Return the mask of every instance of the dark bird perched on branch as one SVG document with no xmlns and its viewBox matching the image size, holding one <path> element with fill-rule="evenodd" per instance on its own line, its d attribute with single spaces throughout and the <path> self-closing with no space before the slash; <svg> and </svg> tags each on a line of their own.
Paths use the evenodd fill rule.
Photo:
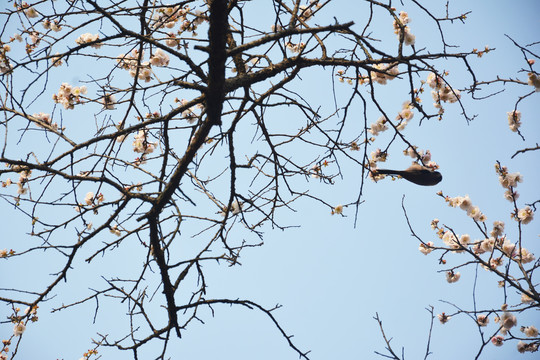
<svg viewBox="0 0 540 360">
<path fill-rule="evenodd" d="M 415 163 L 405 170 L 400 170 L 378 169 L 372 171 L 372 175 L 375 177 L 380 174 L 393 175 L 398 175 L 407 180 L 413 183 L 424 186 L 432 186 L 438 184 L 442 179 L 442 175 L 439 171 L 434 171 L 430 169 Z"/>
</svg>

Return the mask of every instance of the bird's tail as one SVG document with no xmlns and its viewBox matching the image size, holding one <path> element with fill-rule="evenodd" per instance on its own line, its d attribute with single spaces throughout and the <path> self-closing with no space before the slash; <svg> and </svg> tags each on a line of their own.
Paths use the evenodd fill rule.
<svg viewBox="0 0 540 360">
<path fill-rule="evenodd" d="M 374 175 L 383 174 L 401 175 L 401 171 L 386 169 L 375 169 L 377 170 L 373 170 Z"/>
</svg>

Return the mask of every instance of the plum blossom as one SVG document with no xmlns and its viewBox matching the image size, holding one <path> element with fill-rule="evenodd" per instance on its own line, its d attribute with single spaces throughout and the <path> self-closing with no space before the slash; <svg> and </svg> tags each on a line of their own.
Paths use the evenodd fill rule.
<svg viewBox="0 0 540 360">
<path fill-rule="evenodd" d="M 425 255 L 426 255 L 432 252 L 433 250 L 433 242 L 430 241 L 425 244 L 424 243 L 420 243 L 419 247 L 419 251 Z"/>
<path fill-rule="evenodd" d="M 86 86 L 74 87 L 67 83 L 62 83 L 60 88 L 57 94 L 53 94 L 52 100 L 56 103 L 62 104 L 65 109 L 74 109 L 74 105 L 81 102 L 80 96 L 86 94 L 87 90 Z"/>
<path fill-rule="evenodd" d="M 27 7 L 24 11 L 25 15 L 29 18 L 35 18 L 39 16 L 39 14 L 35 9 L 34 7 Z"/>
<path fill-rule="evenodd" d="M 492 337 L 491 342 L 496 346 L 502 346 L 504 341 L 504 337 L 500 335 L 499 335 Z"/>
<path fill-rule="evenodd" d="M 508 118 L 508 123 L 511 131 L 516 132 L 517 132 L 519 128 L 521 125 L 521 112 L 516 110 L 515 110 L 511 112 L 507 112 Z"/>
<path fill-rule="evenodd" d="M 525 304 L 533 303 L 535 300 L 533 299 L 525 293 L 522 293 L 521 298 L 521 302 Z"/>
<path fill-rule="evenodd" d="M 14 329 L 13 330 L 14 336 L 21 336 L 24 332 L 26 330 L 26 326 L 23 322 L 19 322 L 14 325 Z"/>
<path fill-rule="evenodd" d="M 486 315 L 478 315 L 477 320 L 478 325 L 482 327 L 486 327 L 489 322 L 489 317 Z"/>
<path fill-rule="evenodd" d="M 519 341 L 517 345 L 517 351 L 520 353 L 524 353 L 528 351 L 531 352 L 535 352 L 538 350 L 539 344 L 537 343 L 526 343 L 522 341 Z"/>
<path fill-rule="evenodd" d="M 81 45 L 99 40 L 99 34 L 95 34 L 93 35 L 90 33 L 86 33 L 81 35 L 74 41 L 78 44 Z M 102 47 L 103 45 L 102 43 L 98 42 L 93 44 L 92 43 L 91 47 L 98 49 Z"/>
<path fill-rule="evenodd" d="M 343 212 L 343 205 L 339 204 L 341 205 L 338 205 L 333 209 L 332 214 L 342 214 Z"/>
<path fill-rule="evenodd" d="M 491 236 L 494 237 L 499 237 L 503 234 L 504 230 L 504 222 L 500 221 L 494 221 L 493 225 L 493 229 L 490 233 Z"/>
<path fill-rule="evenodd" d="M 519 210 L 517 215 L 517 219 L 523 224 L 527 224 L 531 222 L 533 220 L 534 214 L 533 210 L 528 206 L 527 206 L 524 208 Z"/>
<path fill-rule="evenodd" d="M 150 59 L 150 63 L 151 65 L 160 67 L 163 66 L 167 66 L 169 63 L 169 56 L 161 49 L 157 49 L 154 54 Z"/>
<path fill-rule="evenodd" d="M 395 20 L 393 22 L 394 33 L 400 38 L 401 33 L 403 33 L 404 39 L 404 43 L 407 45 L 414 45 L 415 41 L 415 37 L 410 31 L 410 27 L 406 25 L 411 22 L 410 18 L 409 18 L 407 13 L 402 10 L 399 14 L 399 21 Z"/>
<path fill-rule="evenodd" d="M 522 247 L 520 253 L 515 256 L 516 260 L 517 260 L 521 259 L 521 263 L 524 264 L 529 263 L 535 260 L 535 256 L 526 249 Z"/>
<path fill-rule="evenodd" d="M 436 74 L 432 72 L 428 75 L 426 83 L 427 81 L 428 86 L 434 89 L 440 89 L 444 87 L 445 85 L 443 78 Z"/>
<path fill-rule="evenodd" d="M 387 83 L 387 80 L 393 80 L 399 73 L 398 64 L 387 64 L 381 63 L 373 65 L 373 68 L 376 70 L 370 72 L 370 77 L 376 82 L 383 85 Z"/>
<path fill-rule="evenodd" d="M 144 130 L 139 130 L 139 132 L 134 136 L 133 147 L 133 151 L 137 153 L 148 154 L 152 153 L 157 145 L 157 141 L 156 143 L 151 143 L 147 141 L 147 132 Z"/>
<path fill-rule="evenodd" d="M 537 328 L 536 327 L 531 325 L 532 326 L 525 327 L 521 327 L 520 331 L 521 330 L 527 337 L 537 337 L 539 333 Z"/>
<path fill-rule="evenodd" d="M 540 91 L 540 76 L 537 75 L 531 72 L 531 73 L 528 74 L 528 84 L 535 87 L 535 91 L 538 92 Z"/>
<path fill-rule="evenodd" d="M 443 324 L 444 324 L 448 322 L 451 318 L 451 316 L 447 315 L 443 312 L 442 314 L 438 314 L 438 318 L 442 325 Z"/>
<path fill-rule="evenodd" d="M 104 104 L 103 105 L 103 109 L 107 110 L 111 110 L 115 109 L 116 99 L 114 95 L 112 94 L 107 93 L 100 99 L 100 103 Z"/>
<path fill-rule="evenodd" d="M 42 128 L 47 129 L 58 130 L 58 126 L 57 122 L 53 123 L 50 114 L 45 114 L 47 113 L 40 112 L 41 113 L 33 114 L 33 117 L 37 119 L 38 120 L 37 125 Z"/>
<path fill-rule="evenodd" d="M 458 272 L 451 271 L 447 271 L 446 274 L 446 279 L 448 283 L 453 283 L 457 282 L 460 278 L 460 273 Z"/>
<path fill-rule="evenodd" d="M 504 312 L 502 316 L 500 318 L 500 323 L 503 329 L 509 330 L 517 324 L 517 321 L 516 316 L 508 312 Z"/>
<path fill-rule="evenodd" d="M 388 129 L 386 122 L 388 121 L 386 117 L 385 116 L 381 116 L 375 123 L 373 123 L 368 131 L 374 135 L 375 136 L 376 136 L 381 132 L 383 132 Z"/>
</svg>

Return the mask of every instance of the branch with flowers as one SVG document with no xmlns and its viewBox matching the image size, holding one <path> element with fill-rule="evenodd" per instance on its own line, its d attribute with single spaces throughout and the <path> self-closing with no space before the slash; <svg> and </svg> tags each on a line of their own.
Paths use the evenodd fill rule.
<svg viewBox="0 0 540 360">
<path fill-rule="evenodd" d="M 346 217 L 350 206 L 357 210 L 364 200 L 365 179 L 395 152 L 431 170 L 440 168 L 430 152 L 428 139 L 416 139 L 405 131 L 411 124 L 444 119 L 446 106 L 460 107 L 466 122 L 475 118 L 466 113 L 461 94 L 481 83 L 454 85 L 451 73 L 440 64 L 450 59 L 474 80 L 476 76 L 467 61 L 491 50 L 455 52 L 445 41 L 442 24 L 466 20 L 466 14 L 438 17 L 413 0 L 413 6 L 428 18 L 440 35 L 441 50 L 415 48 L 416 36 L 408 13 L 377 1 L 365 1 L 370 16 L 360 28 L 354 22 L 337 20 L 329 9 L 333 1 L 268 1 L 271 16 L 258 23 L 254 3 L 234 0 L 184 1 L 172 6 L 160 1 L 70 1 L 51 4 L 39 0 L 31 4 L 17 0 L 12 8 L 0 12 L 7 25 L 0 30 L 0 102 L 3 137 L 0 174 L 2 206 L 26 222 L 29 241 L 9 243 L 0 253 L 1 260 L 15 268 L 29 259 L 47 254 L 47 263 L 36 263 L 35 282 L 24 288 L 0 288 L 0 301 L 10 307 L 13 332 L 6 340 L 0 356 L 15 358 L 22 345 L 25 331 L 37 320 L 37 309 L 55 314 L 94 304 L 94 319 L 115 306 L 124 306 L 126 325 L 100 334 L 94 348 L 82 353 L 85 360 L 98 356 L 98 348 L 132 351 L 134 359 L 156 342 L 156 358 L 166 358 L 170 343 L 214 312 L 215 305 L 222 304 L 261 312 L 267 317 L 293 352 L 306 360 L 310 351 L 301 350 L 279 321 L 277 309 L 246 300 L 226 299 L 210 295 L 214 278 L 209 266 L 239 266 L 249 249 L 260 247 L 268 231 L 296 227 L 287 220 L 301 198 L 312 202 L 330 214 Z M 443 226 L 444 247 L 422 242 L 423 252 L 442 251 L 441 261 L 455 252 L 469 252 L 477 264 L 485 265 L 505 282 L 537 301 L 527 269 L 516 279 L 494 267 L 497 257 L 507 256 L 513 268 L 530 257 L 518 243 L 512 252 L 497 231 L 487 259 L 468 247 L 479 245 Z M 301 79 L 326 72 L 333 95 L 346 94 L 332 106 L 323 106 L 303 94 Z M 345 167 L 353 167 L 361 176 L 359 190 L 348 203 L 336 204 L 330 192 L 313 188 L 332 185 L 347 173 Z M 370 32 L 378 15 L 391 33 L 393 50 L 385 49 Z M 68 299 L 60 284 L 85 283 L 87 274 L 96 285 Z M 467 198 L 447 200 L 467 210 L 482 231 L 483 215 Z M 387 90 L 395 86 L 405 89 L 397 109 L 386 104 Z M 514 208 L 520 226 L 532 218 L 533 211 Z M 451 281 L 459 280 L 458 266 L 447 270 Z M 515 106 L 511 126 L 518 130 L 520 119 Z M 425 91 L 429 90 L 433 107 L 423 105 Z M 24 315 L 20 309 L 23 305 L 29 309 Z"/>
</svg>

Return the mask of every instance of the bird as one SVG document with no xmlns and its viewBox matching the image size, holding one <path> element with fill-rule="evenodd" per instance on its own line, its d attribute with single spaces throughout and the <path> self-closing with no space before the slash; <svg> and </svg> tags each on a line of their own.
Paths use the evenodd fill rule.
<svg viewBox="0 0 540 360">
<path fill-rule="evenodd" d="M 372 171 L 373 176 L 376 176 L 380 174 L 394 175 L 398 175 L 407 180 L 418 185 L 425 186 L 433 186 L 439 183 L 442 179 L 442 175 L 439 171 L 434 171 L 428 168 L 416 163 L 415 163 L 405 170 L 376 169 Z"/>
</svg>

